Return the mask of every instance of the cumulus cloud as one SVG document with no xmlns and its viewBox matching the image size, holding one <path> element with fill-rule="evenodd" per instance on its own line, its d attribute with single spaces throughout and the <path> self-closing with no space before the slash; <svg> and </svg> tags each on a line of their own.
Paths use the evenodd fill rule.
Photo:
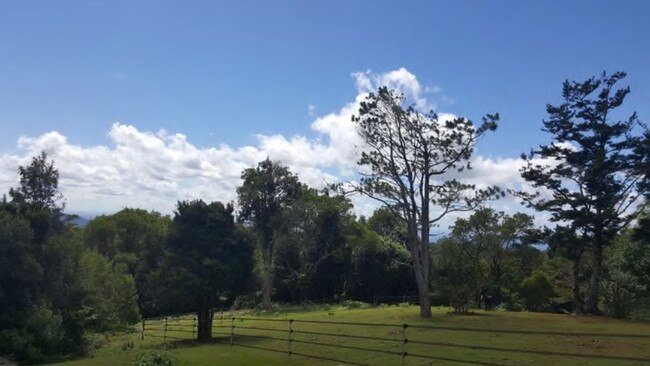
<svg viewBox="0 0 650 366">
<path fill-rule="evenodd" d="M 436 106 L 425 94 L 438 92 L 440 88 L 433 86 L 422 86 L 415 76 L 403 68 L 379 74 L 368 71 L 352 74 L 358 92 L 355 99 L 338 110 L 315 118 L 308 134 L 289 136 L 279 135 L 257 135 L 257 144 L 237 147 L 224 144 L 200 149 L 180 133 L 171 133 L 165 130 L 155 131 L 142 131 L 133 125 L 115 122 L 107 133 L 111 143 L 106 145 L 85 146 L 74 143 L 55 130 L 37 137 L 22 137 L 18 139 L 16 153 L 0 153 L 0 191 L 5 192 L 17 182 L 17 166 L 28 163 L 30 157 L 44 150 L 53 158 L 61 174 L 60 187 L 67 201 L 68 212 L 109 213 L 125 207 L 139 207 L 171 213 L 177 200 L 199 198 L 206 200 L 232 201 L 236 199 L 236 188 L 240 183 L 240 175 L 243 169 L 253 166 L 268 156 L 289 166 L 303 182 L 320 189 L 329 183 L 353 180 L 357 171 L 358 151 L 362 143 L 351 120 L 367 93 L 382 85 L 400 90 L 420 108 L 429 109 Z M 480 186 L 499 185 L 505 188 L 520 188 L 524 185 L 518 173 L 521 163 L 519 159 L 476 156 L 473 163 L 474 169 L 466 172 L 463 178 Z M 355 209 L 359 214 L 369 214 L 379 205 L 367 198 L 354 197 Z M 513 212 L 522 207 L 510 198 L 493 204 L 498 208 Z M 453 114 L 439 113 L 441 120 L 455 118 Z M 309 105 L 308 111 L 315 113 L 317 107 Z M 453 221 L 451 216 L 441 227 L 445 227 Z"/>
</svg>

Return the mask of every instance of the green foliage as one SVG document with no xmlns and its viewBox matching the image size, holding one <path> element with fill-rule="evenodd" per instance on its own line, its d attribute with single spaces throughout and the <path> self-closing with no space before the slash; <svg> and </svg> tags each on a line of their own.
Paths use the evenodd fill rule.
<svg viewBox="0 0 650 366">
<path fill-rule="evenodd" d="M 117 327 L 136 323 L 140 318 L 135 283 L 132 276 L 126 272 L 126 266 L 122 264 L 113 264 L 103 256 L 95 252 L 88 251 L 83 254 L 80 261 L 80 275 L 82 279 L 82 287 L 88 293 L 86 307 L 88 311 L 87 321 L 92 330 L 103 331 Z"/>
<path fill-rule="evenodd" d="M 276 299 L 295 302 L 310 300 L 330 301 L 341 293 L 343 284 L 341 273 L 345 273 L 346 269 L 348 246 L 346 235 L 353 219 L 350 212 L 351 206 L 350 201 L 341 195 L 331 196 L 327 193 L 304 187 L 299 195 L 286 210 L 284 214 L 284 230 L 275 237 L 274 269 L 274 287 L 276 291 Z"/>
<path fill-rule="evenodd" d="M 250 168 L 243 171 L 241 177 L 243 181 L 242 185 L 237 188 L 238 199 L 240 208 L 240 219 L 246 226 L 251 228 L 257 237 L 261 246 L 260 250 L 261 258 L 260 266 L 262 277 L 263 306 L 269 307 L 273 290 L 274 261 L 275 251 L 275 238 L 286 229 L 284 222 L 288 209 L 299 195 L 302 187 L 295 175 L 290 172 L 288 168 L 267 158 L 258 164 L 257 168 Z"/>
<path fill-rule="evenodd" d="M 542 271 L 534 270 L 531 275 L 523 280 L 520 285 L 520 293 L 525 301 L 527 310 L 536 311 L 542 311 L 548 306 L 551 298 L 554 294 L 553 285 Z"/>
<path fill-rule="evenodd" d="M 643 306 L 647 304 L 650 297 L 650 242 L 642 240 L 630 230 L 626 230 L 616 238 L 607 258 L 605 268 L 605 281 L 603 281 L 605 310 L 611 315 L 617 317 L 634 317 L 637 310 L 642 310 Z"/>
<path fill-rule="evenodd" d="M 471 210 L 486 200 L 501 195 L 497 186 L 478 190 L 475 185 L 448 178 L 449 174 L 471 168 L 470 161 L 476 141 L 488 132 L 497 129 L 498 114 L 485 116 L 480 126 L 476 127 L 464 117 L 442 122 L 434 112 L 422 113 L 412 106 L 406 107 L 404 95 L 383 86 L 375 93 L 369 93 L 360 104 L 358 115 L 352 117 L 359 135 L 367 147 L 358 162 L 365 170 L 355 190 L 379 202 L 404 224 L 406 231 L 404 243 L 410 252 L 420 300 L 420 317 L 431 317 L 429 297 L 430 257 L 429 252 L 430 228 L 450 213 Z M 432 206 L 441 208 L 434 215 L 430 211 Z"/>
<path fill-rule="evenodd" d="M 55 169 L 53 161 L 49 161 L 45 152 L 41 152 L 41 154 L 32 158 L 30 165 L 24 166 L 19 166 L 18 171 L 20 178 L 19 186 L 15 188 L 10 188 L 9 194 L 14 204 L 31 206 L 39 210 L 60 211 L 62 207 L 59 207 L 58 202 L 62 200 L 62 196 L 58 189 L 59 172 Z"/>
<path fill-rule="evenodd" d="M 416 294 L 416 288 L 409 253 L 403 245 L 386 236 L 380 235 L 361 222 L 353 224 L 347 237 L 349 250 L 348 251 L 349 274 L 343 279 L 346 281 L 345 292 L 350 298 L 361 298 Z"/>
<path fill-rule="evenodd" d="M 284 233 L 276 238 L 275 277 L 276 300 L 290 302 L 316 301 L 323 302 L 372 297 L 411 294 L 415 291 L 412 276 L 412 269 L 409 264 L 409 255 L 405 248 L 388 237 L 380 235 L 371 229 L 364 220 L 356 220 L 351 212 L 351 204 L 348 199 L 340 195 L 334 195 L 305 188 L 287 212 L 285 222 L 287 229 Z"/>
<path fill-rule="evenodd" d="M 137 366 L 175 366 L 177 363 L 176 359 L 167 351 L 163 350 L 164 351 L 150 351 L 145 353 L 140 356 L 135 364 Z"/>
<path fill-rule="evenodd" d="M 179 202 L 174 216 L 168 241 L 165 246 L 166 260 L 158 271 L 160 282 L 159 300 L 171 306 L 165 310 L 175 313 L 192 311 L 197 313 L 199 322 L 198 339 L 203 340 L 211 337 L 211 317 L 210 310 L 218 305 L 221 298 L 234 299 L 237 295 L 246 289 L 251 277 L 253 265 L 253 243 L 249 235 L 234 222 L 232 204 L 225 205 L 219 202 L 206 203 L 201 200 Z"/>
<path fill-rule="evenodd" d="M 557 256 L 546 260 L 540 269 L 551 283 L 553 288 L 553 295 L 550 300 L 550 309 L 557 312 L 570 312 L 572 308 L 573 295 L 572 291 L 573 277 L 573 262 L 566 258 L 561 256 Z"/>
<path fill-rule="evenodd" d="M 479 269 L 480 263 L 468 258 L 466 248 L 464 248 L 456 241 L 450 238 L 446 238 L 439 241 L 434 255 L 434 270 L 433 274 L 434 282 L 434 288 L 441 297 L 448 299 L 450 304 L 456 313 L 463 313 L 467 311 L 469 303 L 479 297 L 483 278 Z"/>
<path fill-rule="evenodd" d="M 106 216 L 99 216 L 89 222 L 83 230 L 84 243 L 89 248 L 96 251 L 112 260 L 116 266 L 125 266 L 126 273 L 131 274 L 134 278 L 138 294 L 138 304 L 145 316 L 159 316 L 163 310 L 155 297 L 159 279 L 153 274 L 160 265 L 164 255 L 164 244 L 167 239 L 171 219 L 157 212 L 131 208 L 126 208 L 114 214 Z"/>
<path fill-rule="evenodd" d="M 563 103 L 559 105 L 547 105 L 548 119 L 544 121 L 544 130 L 553 135 L 553 141 L 523 156 L 527 163 L 521 170 L 521 176 L 539 190 L 535 192 L 514 192 L 530 207 L 550 213 L 552 220 L 567 226 L 566 231 L 575 234 L 579 240 L 559 241 L 570 244 L 571 248 L 562 252 L 571 253 L 577 262 L 582 253 L 589 251 L 592 262 L 591 269 L 590 289 L 585 303 L 585 311 L 598 314 L 602 270 L 603 252 L 612 242 L 617 233 L 635 219 L 644 205 L 634 205 L 641 200 L 649 181 L 647 166 L 650 149 L 647 129 L 644 135 L 636 133 L 640 124 L 636 112 L 620 120 L 616 114 L 630 91 L 629 87 L 615 89 L 617 83 L 627 75 L 623 71 L 610 75 L 603 74 L 601 78 L 591 78 L 583 82 L 564 82 L 562 91 Z M 556 161 L 557 165 L 540 163 L 543 159 Z M 551 194 L 541 194 L 544 189 Z"/>
<path fill-rule="evenodd" d="M 518 292 L 512 292 L 506 289 L 502 290 L 502 299 L 500 304 L 495 308 L 510 311 L 521 311 L 525 309 L 525 303 Z"/>
<path fill-rule="evenodd" d="M 30 165 L 19 168 L 20 186 L 10 191 L 11 201 L 0 203 L 0 354 L 10 356 L 20 362 L 39 362 L 84 353 L 87 345 L 86 334 L 89 330 L 103 330 L 120 323 L 130 323 L 139 317 L 135 299 L 135 289 L 130 275 L 125 275 L 122 268 L 113 266 L 98 254 L 89 254 L 83 244 L 81 233 L 66 223 L 67 218 L 58 204 L 62 197 L 57 189 L 58 173 L 44 153 L 33 159 Z"/>
<path fill-rule="evenodd" d="M 442 298 L 450 301 L 457 311 L 464 311 L 472 300 L 478 305 L 482 298 L 490 307 L 505 301 L 507 306 L 515 307 L 514 302 L 520 282 L 535 269 L 541 267 L 546 255 L 531 245 L 537 243 L 541 237 L 541 233 L 535 227 L 531 216 L 518 213 L 511 216 L 488 208 L 480 208 L 469 217 L 456 220 L 449 236 L 439 242 L 440 246 L 434 253 L 434 287 Z"/>
</svg>

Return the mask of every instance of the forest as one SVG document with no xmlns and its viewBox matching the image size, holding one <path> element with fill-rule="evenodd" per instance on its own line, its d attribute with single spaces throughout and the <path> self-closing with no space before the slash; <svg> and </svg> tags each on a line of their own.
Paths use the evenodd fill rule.
<svg viewBox="0 0 650 366">
<path fill-rule="evenodd" d="M 431 317 L 431 306 L 449 306 L 451 312 L 460 317 L 476 309 L 600 315 L 628 319 L 650 319 L 650 131 L 635 113 L 621 112 L 630 88 L 622 85 L 626 73 L 617 72 L 579 81 L 564 81 L 559 104 L 548 104 L 544 128 L 550 140 L 522 155 L 521 175 L 529 185 L 525 187 L 478 186 L 464 182 L 463 175 L 470 170 L 475 145 L 485 135 L 498 133 L 499 113 L 485 115 L 479 124 L 461 117 L 445 121 L 433 112 L 420 110 L 397 91 L 383 87 L 367 95 L 353 119 L 364 145 L 358 157 L 358 179 L 317 188 L 308 186 L 282 162 L 268 158 L 242 171 L 235 202 L 205 202 L 201 197 L 178 201 L 172 215 L 129 206 L 118 212 L 97 216 L 82 227 L 75 224 L 76 215 L 67 214 L 56 162 L 44 152 L 17 168 L 19 179 L 0 202 L 0 354 L 20 362 L 37 363 L 86 354 L 91 347 L 87 334 L 127 328 L 145 318 L 192 313 L 198 317 L 198 342 L 211 340 L 214 309 L 275 309 L 287 304 L 319 304 L 351 301 L 376 302 L 402 298 L 418 305 L 420 318 Z M 379 207 L 367 217 L 356 214 L 351 198 L 356 194 L 372 199 Z M 525 212 L 501 212 L 490 205 L 507 194 L 519 199 Z M 537 225 L 533 212 L 548 214 L 548 224 Z M 453 217 L 453 226 L 440 228 L 440 221 Z M 437 228 L 445 235 L 434 235 L 432 228 Z"/>
</svg>

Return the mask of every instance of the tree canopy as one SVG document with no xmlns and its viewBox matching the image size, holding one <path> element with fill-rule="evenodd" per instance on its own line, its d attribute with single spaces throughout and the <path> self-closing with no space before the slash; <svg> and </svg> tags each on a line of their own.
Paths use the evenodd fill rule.
<svg viewBox="0 0 650 366">
<path fill-rule="evenodd" d="M 470 160 L 476 142 L 485 134 L 496 129 L 499 114 L 487 115 L 480 126 L 476 127 L 470 120 L 463 118 L 443 121 L 433 112 L 423 113 L 410 106 L 405 108 L 403 95 L 382 86 L 376 93 L 370 93 L 360 105 L 358 115 L 353 117 L 358 132 L 365 146 L 358 163 L 362 167 L 360 183 L 354 190 L 381 203 L 404 223 L 406 231 L 405 244 L 410 253 L 420 299 L 420 317 L 431 317 L 429 292 L 430 258 L 430 228 L 450 213 L 470 211 L 489 198 L 497 196 L 500 192 L 496 186 L 478 190 L 476 186 L 450 177 L 451 173 L 471 168 Z"/>
<path fill-rule="evenodd" d="M 617 84 L 627 75 L 623 71 L 609 75 L 603 73 L 600 78 L 591 78 L 582 82 L 564 81 L 562 89 L 563 104 L 547 106 L 548 119 L 544 121 L 544 131 L 552 135 L 552 142 L 523 156 L 526 162 L 520 173 L 523 178 L 537 188 L 537 192 L 515 192 L 528 206 L 551 213 L 551 220 L 575 233 L 581 238 L 580 244 L 589 250 L 592 258 L 592 272 L 585 310 L 591 313 L 598 313 L 599 295 L 603 251 L 612 241 L 619 231 L 631 223 L 646 206 L 641 200 L 648 181 L 647 162 L 648 158 L 647 131 L 637 132 L 645 128 L 639 122 L 636 112 L 623 118 L 616 115 L 630 91 L 629 87 L 616 89 Z"/>
</svg>

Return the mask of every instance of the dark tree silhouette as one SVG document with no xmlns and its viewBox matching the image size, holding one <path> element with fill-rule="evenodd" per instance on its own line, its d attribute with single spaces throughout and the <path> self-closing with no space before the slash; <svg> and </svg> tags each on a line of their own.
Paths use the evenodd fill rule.
<svg viewBox="0 0 650 366">
<path fill-rule="evenodd" d="M 253 267 L 253 247 L 251 241 L 242 229 L 236 225 L 233 215 L 233 206 L 215 202 L 208 204 L 200 200 L 179 202 L 171 225 L 170 234 L 166 248 L 167 259 L 159 277 L 164 281 L 164 296 L 175 312 L 195 311 L 198 318 L 198 332 L 197 339 L 201 341 L 210 340 L 212 333 L 212 311 L 220 298 L 227 297 L 231 299 L 245 288 Z"/>
<path fill-rule="evenodd" d="M 520 170 L 523 178 L 537 188 L 545 189 L 549 195 L 519 191 L 514 193 L 523 199 L 530 207 L 550 213 L 552 221 L 567 225 L 580 238 L 579 242 L 589 250 L 592 257 L 590 287 L 585 304 L 585 312 L 598 313 L 600 283 L 604 248 L 608 247 L 619 231 L 635 219 L 644 206 L 641 202 L 642 193 L 648 178 L 646 169 L 648 156 L 647 134 L 635 134 L 636 129 L 643 129 L 635 113 L 625 119 L 619 120 L 613 114 L 623 103 L 630 91 L 629 87 L 615 90 L 615 85 L 627 75 L 621 71 L 608 76 L 604 72 L 600 78 L 591 78 L 583 82 L 564 82 L 562 94 L 564 102 L 558 106 L 547 105 L 548 120 L 544 121 L 544 131 L 553 135 L 553 142 L 523 156 L 527 164 Z M 566 241 L 573 245 L 576 241 Z"/>
<path fill-rule="evenodd" d="M 18 170 L 20 177 L 20 185 L 16 188 L 11 188 L 9 194 L 13 202 L 21 204 L 29 204 L 34 206 L 39 209 L 55 210 L 64 208 L 57 205 L 63 198 L 58 189 L 59 173 L 54 166 L 54 161 L 49 161 L 46 153 L 41 151 L 41 154 L 32 158 L 30 165 L 26 166 L 20 166 Z"/>
</svg>

